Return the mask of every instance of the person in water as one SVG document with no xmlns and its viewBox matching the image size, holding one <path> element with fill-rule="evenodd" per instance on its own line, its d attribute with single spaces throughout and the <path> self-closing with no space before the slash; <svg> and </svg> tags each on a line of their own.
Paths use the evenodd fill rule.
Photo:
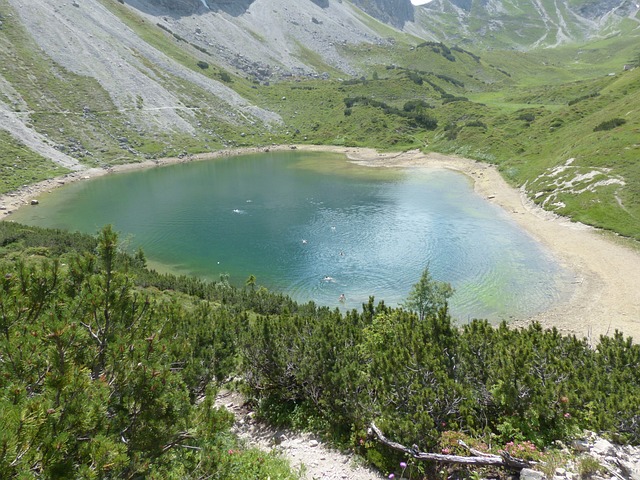
<svg viewBox="0 0 640 480">
<path fill-rule="evenodd" d="M 345 302 L 346 300 L 346 298 L 344 294 L 341 294 L 339 298 L 340 303 L 341 302 Z"/>
</svg>

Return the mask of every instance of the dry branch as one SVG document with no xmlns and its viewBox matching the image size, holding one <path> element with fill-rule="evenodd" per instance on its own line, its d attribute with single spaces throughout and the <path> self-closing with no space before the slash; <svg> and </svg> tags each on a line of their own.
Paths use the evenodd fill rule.
<svg viewBox="0 0 640 480">
<path fill-rule="evenodd" d="M 405 453 L 418 460 L 432 461 L 481 466 L 497 466 L 516 470 L 531 467 L 531 464 L 525 460 L 519 459 L 513 457 L 505 451 L 501 451 L 500 455 L 482 454 L 476 457 L 472 457 L 455 455 L 450 455 L 422 452 L 418 451 L 417 447 L 410 448 L 386 438 L 377 426 L 372 421 L 369 431 L 370 436 L 374 436 L 383 444 L 391 448 Z"/>
</svg>

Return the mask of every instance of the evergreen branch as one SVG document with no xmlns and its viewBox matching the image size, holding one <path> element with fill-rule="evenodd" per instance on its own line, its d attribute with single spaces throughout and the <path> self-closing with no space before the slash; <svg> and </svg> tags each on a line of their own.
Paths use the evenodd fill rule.
<svg viewBox="0 0 640 480">
<path fill-rule="evenodd" d="M 176 439 L 162 447 L 161 454 L 166 452 L 174 447 L 179 446 L 183 448 L 186 448 L 194 450 L 201 450 L 201 448 L 193 446 L 185 445 L 181 445 L 181 441 L 182 442 L 189 439 L 194 439 L 193 435 L 187 432 L 180 432 L 176 438 Z"/>
</svg>

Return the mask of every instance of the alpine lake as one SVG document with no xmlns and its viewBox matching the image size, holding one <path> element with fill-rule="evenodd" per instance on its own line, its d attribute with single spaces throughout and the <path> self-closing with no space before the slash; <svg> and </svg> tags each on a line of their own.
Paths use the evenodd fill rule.
<svg viewBox="0 0 640 480">
<path fill-rule="evenodd" d="M 258 284 L 287 294 L 301 302 L 309 301 L 343 310 L 359 308 L 372 296 L 391 306 L 401 305 L 427 265 L 435 279 L 451 283 L 456 291 L 450 302 L 452 316 L 461 324 L 473 318 L 486 318 L 493 322 L 528 317 L 551 307 L 568 293 L 572 278 L 543 247 L 519 227 L 504 211 L 475 194 L 471 180 L 462 174 L 443 169 L 397 169 L 357 166 L 338 154 L 278 151 L 172 165 L 101 177 L 64 186 L 40 197 L 40 205 L 18 209 L 10 218 L 19 223 L 92 233 L 111 223 L 119 233 L 124 248 L 133 252 L 142 247 L 150 267 L 160 271 L 194 275 L 215 281 L 226 275 L 231 283 L 241 287 L 252 274 Z"/>
</svg>

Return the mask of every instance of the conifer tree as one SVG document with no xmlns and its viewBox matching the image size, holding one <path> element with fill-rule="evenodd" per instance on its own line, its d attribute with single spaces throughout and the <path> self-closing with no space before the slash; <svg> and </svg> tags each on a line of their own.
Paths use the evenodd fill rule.
<svg viewBox="0 0 640 480">
<path fill-rule="evenodd" d="M 436 314 L 439 310 L 448 308 L 448 299 L 453 295 L 454 291 L 450 284 L 433 279 L 428 266 L 424 269 L 419 281 L 413 285 L 412 289 L 407 299 L 402 305 L 412 311 L 417 312 L 420 320 L 424 320 L 427 315 Z"/>
</svg>

